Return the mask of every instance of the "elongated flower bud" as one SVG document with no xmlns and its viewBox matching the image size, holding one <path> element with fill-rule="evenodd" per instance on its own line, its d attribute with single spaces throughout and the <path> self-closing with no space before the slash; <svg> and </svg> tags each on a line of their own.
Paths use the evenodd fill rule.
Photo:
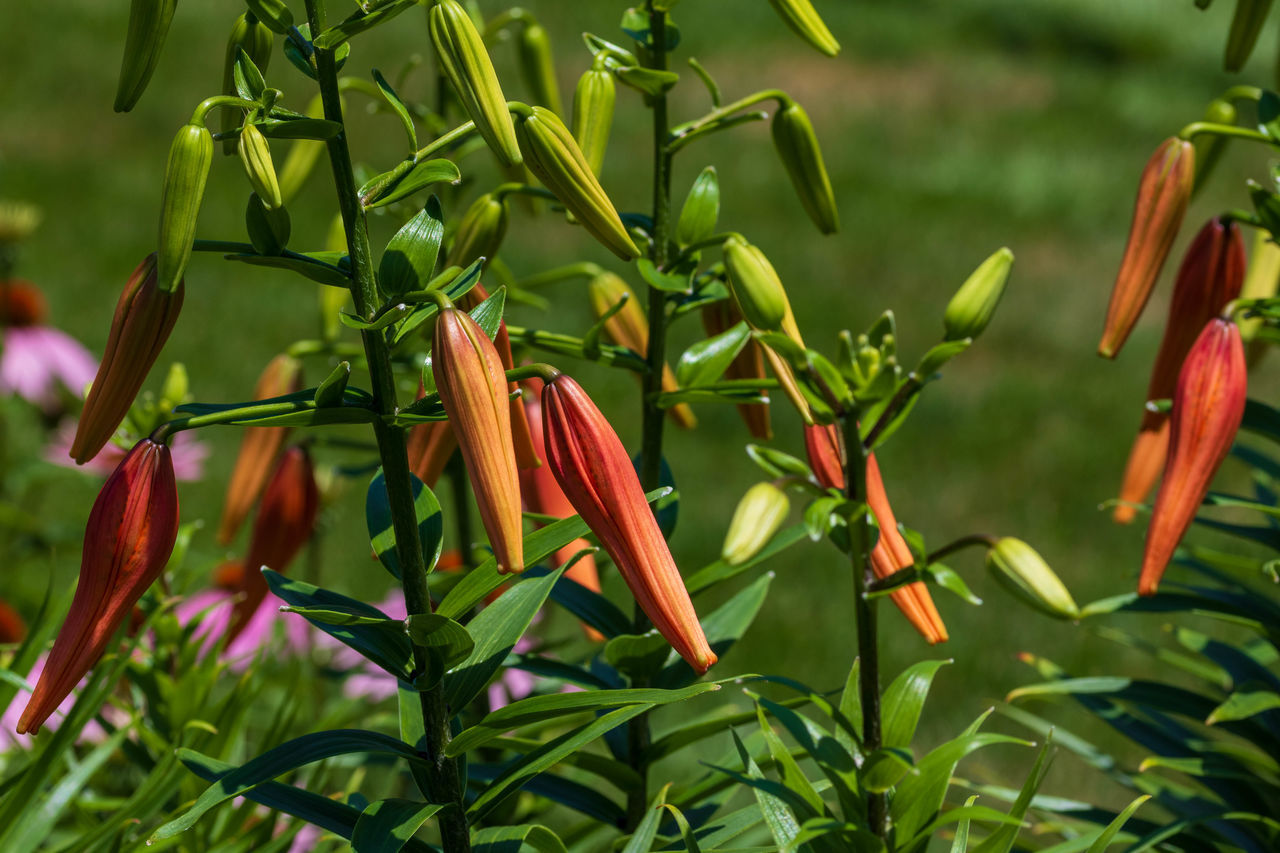
<svg viewBox="0 0 1280 853">
<path fill-rule="evenodd" d="M 788 27 L 817 50 L 830 57 L 837 56 L 840 46 L 809 0 L 770 0 L 772 6 Z"/>
<path fill-rule="evenodd" d="M 611 72 L 602 64 L 595 64 L 580 77 L 575 90 L 572 120 L 572 133 L 593 173 L 598 177 L 602 169 L 612 125 L 616 100 L 616 85 Z"/>
<path fill-rule="evenodd" d="M 1079 608 L 1067 588 L 1039 554 L 1024 541 L 1010 537 L 1003 537 L 988 551 L 986 561 L 988 569 L 1001 585 L 1029 605 L 1055 618 L 1074 620 L 1080 617 Z"/>
<path fill-rule="evenodd" d="M 245 427 L 239 450 L 228 484 L 217 539 L 222 545 L 230 542 L 265 487 L 276 457 L 284 443 L 289 431 L 287 427 Z M 279 354 L 269 362 L 258 379 L 254 391 L 254 400 L 262 400 L 282 396 L 302 390 L 302 366 L 299 360 L 287 354 Z"/>
<path fill-rule="evenodd" d="M 754 485 L 746 492 L 735 509 L 721 551 L 721 558 L 730 565 L 739 565 L 748 561 L 766 546 L 785 521 L 790 508 L 790 503 L 785 492 L 770 482 L 762 482 Z"/>
<path fill-rule="evenodd" d="M 791 101 L 782 106 L 772 120 L 771 129 L 775 149 L 808 216 L 823 234 L 833 234 L 840 228 L 834 195 L 815 132 L 806 111 L 798 103 Z"/>
<path fill-rule="evenodd" d="M 718 660 L 707 641 L 677 567 L 650 508 L 629 457 L 612 426 L 578 384 L 563 373 L 547 383 L 542 392 L 543 426 L 548 456 L 547 463 L 571 504 L 592 530 L 614 562 L 644 613 L 668 642 L 697 673 L 702 674 Z"/>
<path fill-rule="evenodd" d="M 113 107 L 116 112 L 125 112 L 131 110 L 145 90 L 159 60 L 178 0 L 132 0 L 124 53 Z"/>
<path fill-rule="evenodd" d="M 1004 292 L 1013 260 L 1013 253 L 1006 247 L 998 250 L 975 269 L 953 296 L 944 314 L 945 340 L 952 341 L 967 338 L 976 338 L 988 325 Z"/>
<path fill-rule="evenodd" d="M 438 391 L 466 463 L 477 505 L 501 572 L 520 572 L 524 569 L 519 485 L 513 444 L 507 382 L 498 352 L 491 340 L 469 315 L 452 307 L 442 309 L 436 323 L 432 353 L 432 367 Z"/>
<path fill-rule="evenodd" d="M 1188 249 L 1178 272 L 1163 338 L 1152 370 L 1147 393 L 1148 401 L 1173 397 L 1179 372 L 1193 344 L 1207 323 L 1240 294 L 1246 263 L 1244 247 L 1239 227 L 1232 221 L 1213 218 L 1201 229 Z M 1135 510 L 1127 504 L 1144 502 L 1163 464 L 1168 435 L 1165 425 L 1169 414 L 1144 411 L 1139 437 L 1133 448 L 1120 494 L 1123 503 L 1117 506 L 1112 517 L 1121 524 L 1132 520 Z"/>
<path fill-rule="evenodd" d="M 1226 71 L 1235 73 L 1241 70 L 1251 54 L 1265 22 L 1272 5 L 1272 0 L 1237 0 L 1224 54 L 1224 67 Z"/>
<path fill-rule="evenodd" d="M 1275 243 L 1266 229 L 1256 229 L 1245 278 L 1239 297 L 1246 299 L 1254 299 L 1274 297 L 1280 289 L 1280 246 Z M 1242 339 L 1246 344 L 1247 358 L 1250 368 L 1254 368 L 1268 344 L 1254 339 L 1265 321 L 1260 317 L 1240 319 L 1239 323 Z"/>
<path fill-rule="evenodd" d="M 753 328 L 764 331 L 783 331 L 783 320 L 790 312 L 790 306 L 783 286 L 773 266 L 759 248 L 734 236 L 726 240 L 723 246 L 724 259 L 734 300 L 742 315 Z"/>
<path fill-rule="evenodd" d="M 122 422 L 150 369 L 158 357 L 176 321 L 183 302 L 184 288 L 181 279 L 171 292 L 158 288 L 156 256 L 153 252 L 134 270 L 117 303 L 103 357 L 80 417 L 70 455 L 80 465 L 95 457 Z"/>
<path fill-rule="evenodd" d="M 177 488 L 169 448 L 147 437 L 134 446 L 104 484 L 89 515 L 83 547 L 81 568 L 70 611 L 57 637 L 40 678 L 17 727 L 18 733 L 35 733 L 103 654 L 114 633 L 165 567 L 176 541 L 179 520 Z"/>
<path fill-rule="evenodd" d="M 268 142 L 256 125 L 247 122 L 242 129 L 238 144 L 238 152 L 251 186 L 267 208 L 273 210 L 280 208 L 283 202 L 280 188 L 272 160 Z"/>
<path fill-rule="evenodd" d="M 522 117 L 516 128 L 519 145 L 529 169 L 565 206 L 597 240 L 626 262 L 637 258 L 640 254 L 622 222 L 612 202 L 604 191 L 573 136 L 556 115 L 545 108 L 534 106 L 528 116 Z"/>
<path fill-rule="evenodd" d="M 725 371 L 725 379 L 765 379 L 764 360 L 761 346 L 752 338 Z M 720 335 L 742 320 L 731 300 L 723 300 L 703 306 L 701 317 L 704 329 L 709 337 Z M 769 403 L 738 404 L 738 412 L 753 438 L 769 441 L 772 437 Z M 760 394 L 768 401 L 768 391 L 762 388 Z"/>
<path fill-rule="evenodd" d="M 1141 177 L 1126 249 L 1113 289 L 1098 354 L 1108 358 L 1115 358 L 1130 333 L 1147 301 L 1181 224 L 1194 183 L 1195 161 L 1194 148 L 1191 143 L 1175 137 L 1165 141 L 1150 158 Z"/>
<path fill-rule="evenodd" d="M 1181 538 L 1193 520 L 1219 465 L 1229 452 L 1243 416 L 1247 393 L 1246 365 L 1239 331 L 1234 323 L 1216 317 L 1207 324 L 1189 352 L 1178 378 L 1171 416 L 1169 453 L 1148 530 L 1138 590 L 1140 595 L 1152 595 Z"/>
<path fill-rule="evenodd" d="M 179 131 L 170 148 L 162 196 L 158 243 L 158 285 L 161 290 L 173 290 L 181 279 L 191 255 L 198 216 L 213 155 L 213 141 L 208 129 L 202 125 L 188 124 Z"/>
<path fill-rule="evenodd" d="M 448 421 L 436 421 L 416 425 L 409 432 L 407 443 L 407 451 L 411 472 L 429 488 L 434 488 L 449 460 L 458 446 L 456 437 Z"/>
<path fill-rule="evenodd" d="M 520 67 L 526 82 L 533 96 L 533 102 L 549 109 L 558 115 L 563 113 L 558 87 L 553 53 L 548 33 L 541 24 L 530 22 L 522 28 L 517 43 L 517 49 Z"/>
<path fill-rule="evenodd" d="M 247 11 L 238 17 L 230 33 L 224 59 L 224 71 L 222 81 L 222 95 L 237 95 L 234 77 L 235 64 L 240 50 L 244 50 L 251 61 L 263 74 L 268 70 L 273 44 L 273 35 L 269 27 L 262 23 L 252 12 Z M 239 126 L 243 111 L 222 109 L 221 128 L 225 134 Z M 223 153 L 229 155 L 235 151 L 236 139 L 226 138 L 223 142 Z"/>
<path fill-rule="evenodd" d="M 615 305 L 625 300 L 623 307 L 604 321 L 604 333 L 611 342 L 628 348 L 642 356 L 646 355 L 648 347 L 648 322 L 635 294 L 620 277 L 610 272 L 602 272 L 591 279 L 588 286 L 590 301 L 597 318 L 604 317 Z M 697 420 L 689 405 L 681 403 L 668 408 L 668 416 L 681 428 L 690 429 L 696 426 Z M 677 391 L 680 387 L 669 365 L 663 364 L 662 390 L 669 392 Z"/>
<path fill-rule="evenodd" d="M 464 213 L 449 251 L 446 266 L 466 267 L 480 257 L 492 259 L 497 253 L 506 233 L 509 221 L 509 211 L 505 200 L 491 193 L 486 193 L 475 200 Z"/>
<path fill-rule="evenodd" d="M 495 71 L 481 36 L 467 12 L 456 0 L 438 0 L 428 12 L 429 32 L 442 70 L 451 83 L 464 109 L 474 122 L 479 133 L 502 164 L 508 166 L 521 163 L 522 156 L 516 140 L 511 117 Z"/>
</svg>

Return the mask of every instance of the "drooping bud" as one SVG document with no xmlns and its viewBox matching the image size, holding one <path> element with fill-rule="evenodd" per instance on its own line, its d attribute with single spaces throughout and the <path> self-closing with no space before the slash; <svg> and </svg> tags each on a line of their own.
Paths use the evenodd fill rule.
<svg viewBox="0 0 1280 853">
<path fill-rule="evenodd" d="M 192 252 L 198 216 L 212 159 L 214 140 L 204 125 L 187 124 L 177 133 L 170 148 L 163 187 L 158 242 L 158 287 L 165 291 L 172 291 L 181 279 Z"/>
<path fill-rule="evenodd" d="M 599 176 L 607 149 L 614 113 L 616 98 L 616 85 L 612 74 L 601 61 L 595 64 L 581 76 L 576 86 L 573 104 L 572 133 L 594 175 Z"/>
<path fill-rule="evenodd" d="M 179 520 L 177 488 L 169 448 L 147 437 L 134 446 L 105 483 L 94 504 L 87 521 L 79 578 L 69 613 L 57 637 L 40 678 L 17 726 L 18 733 L 35 733 L 103 654 L 113 635 L 166 565 L 176 541 Z"/>
<path fill-rule="evenodd" d="M 124 418 L 175 324 L 183 302 L 184 286 L 180 279 L 172 291 L 163 291 L 158 286 L 156 254 L 152 253 L 134 270 L 117 303 L 103 357 L 82 411 L 69 455 L 80 465 L 97 455 Z"/>
<path fill-rule="evenodd" d="M 1080 617 L 1080 611 L 1069 591 L 1040 555 L 1024 541 L 1010 537 L 1003 537 L 987 552 L 986 567 L 1002 586 L 1029 605 L 1055 618 L 1074 620 Z"/>
<path fill-rule="evenodd" d="M 783 331 L 783 320 L 790 312 L 790 306 L 783 286 L 773 266 L 759 248 L 733 235 L 723 243 L 723 254 L 732 294 L 739 310 L 750 326 L 761 331 Z"/>
<path fill-rule="evenodd" d="M 1224 53 L 1224 67 L 1226 71 L 1234 73 L 1241 70 L 1251 54 L 1271 8 L 1272 0 L 1237 0 Z"/>
<path fill-rule="evenodd" d="M 735 509 L 721 551 L 721 558 L 730 565 L 739 565 L 748 561 L 762 550 L 784 523 L 790 508 L 790 503 L 785 492 L 770 482 L 762 482 L 754 485 L 746 492 Z"/>
<path fill-rule="evenodd" d="M 438 391 L 464 458 L 482 520 L 501 572 L 520 572 L 524 569 L 519 485 L 513 444 L 507 382 L 497 348 L 475 321 L 464 312 L 448 306 L 442 309 L 436 322 L 432 355 L 432 367 Z"/>
<path fill-rule="evenodd" d="M 815 132 L 806 111 L 797 102 L 789 101 L 782 105 L 772 120 L 771 129 L 775 149 L 808 216 L 823 234 L 832 234 L 839 230 L 838 214 L 834 195 Z"/>
<path fill-rule="evenodd" d="M 615 274 L 607 271 L 594 276 L 588 284 L 589 295 L 593 310 L 598 319 L 603 317 L 620 302 L 625 302 L 621 309 L 605 319 L 603 330 L 606 336 L 612 343 L 629 348 L 643 357 L 648 353 L 648 322 L 635 294 L 622 279 Z M 668 415 L 681 428 L 690 429 L 696 426 L 697 420 L 688 404 L 681 403 L 667 409 Z M 680 388 L 670 365 L 664 364 L 662 382 L 664 392 L 673 392 Z"/>
<path fill-rule="evenodd" d="M 247 6 L 252 13 L 275 33 L 287 36 L 294 22 L 292 13 L 283 0 L 245 0 Z"/>
<path fill-rule="evenodd" d="M 725 371 L 725 378 L 730 380 L 753 379 L 765 379 L 764 358 L 761 346 L 752 338 Z M 731 300 L 722 300 L 704 306 L 701 313 L 703 327 L 709 337 L 721 334 L 743 320 Z M 753 438 L 767 441 L 772 438 L 767 389 L 761 389 L 760 394 L 767 401 L 763 403 L 738 404 L 737 409 Z"/>
<path fill-rule="evenodd" d="M 467 12 L 456 0 L 437 0 L 428 13 L 429 32 L 442 70 L 452 85 L 464 109 L 475 123 L 477 130 L 502 164 L 508 166 L 521 163 L 522 154 L 516 140 L 511 117 L 495 71 L 481 36 Z"/>
<path fill-rule="evenodd" d="M 547 463 L 573 507 L 593 531 L 617 567 L 640 607 L 665 639 L 697 673 L 702 674 L 718 660 L 707 641 L 682 578 L 650 508 L 629 456 L 611 425 L 579 385 L 566 375 L 560 374 L 546 384 L 542 393 L 543 429 L 548 457 Z"/>
<path fill-rule="evenodd" d="M 114 107 L 115 112 L 125 112 L 131 110 L 143 93 L 158 63 L 178 0 L 132 0 L 125 46 L 115 98 Z"/>
<path fill-rule="evenodd" d="M 1115 357 L 1129 335 L 1148 299 L 1182 222 L 1194 183 L 1195 161 L 1194 148 L 1190 142 L 1174 137 L 1165 141 L 1150 158 L 1141 177 L 1126 249 L 1113 289 L 1098 353 L 1110 359 Z"/>
<path fill-rule="evenodd" d="M 1232 221 L 1214 217 L 1200 230 L 1189 247 L 1178 272 L 1164 333 L 1148 385 L 1147 401 L 1173 397 L 1179 372 L 1190 349 L 1208 321 L 1214 317 L 1232 300 L 1239 296 L 1245 274 L 1246 258 L 1239 227 Z M 1170 414 L 1145 410 L 1138 439 L 1131 453 L 1120 495 L 1122 501 L 1113 512 L 1113 519 L 1125 524 L 1135 516 L 1131 504 L 1144 502 L 1163 464 L 1168 435 L 1165 427 Z"/>
<path fill-rule="evenodd" d="M 259 129 L 253 123 L 246 123 L 241 130 L 238 145 L 238 152 L 251 186 L 267 208 L 273 210 L 280 208 L 283 202 L 280 188 L 272 160 L 268 142 Z"/>
<path fill-rule="evenodd" d="M 558 115 L 563 114 L 556 76 L 554 58 L 548 33 L 541 24 L 530 21 L 522 28 L 517 43 L 517 49 L 520 67 L 532 95 L 532 102 L 547 108 Z"/>
<path fill-rule="evenodd" d="M 521 118 L 516 127 L 517 137 L 528 168 L 582 224 L 597 240 L 626 262 L 638 258 L 640 254 L 622 222 L 612 202 L 600 184 L 573 136 L 556 115 L 545 108 L 534 106 L 528 115 Z"/>
<path fill-rule="evenodd" d="M 489 192 L 477 198 L 466 210 L 459 224 L 447 257 L 446 266 L 456 266 L 464 268 L 479 258 L 492 259 L 497 253 L 506 233 L 509 221 L 508 205 L 504 199 Z"/>
<path fill-rule="evenodd" d="M 234 74 L 235 64 L 240 50 L 244 50 L 251 61 L 264 74 L 268 68 L 273 45 L 273 35 L 269 27 L 264 24 L 249 10 L 238 17 L 230 33 L 224 59 L 224 69 L 221 92 L 225 95 L 237 95 Z M 232 131 L 238 126 L 243 111 L 223 109 L 221 129 L 225 133 Z M 236 141 L 230 137 L 223 140 L 223 153 L 229 155 L 235 151 Z"/>
<path fill-rule="evenodd" d="M 816 49 L 827 56 L 834 57 L 839 53 L 840 46 L 809 0 L 770 0 L 772 6 L 789 28 Z"/>
<path fill-rule="evenodd" d="M 1216 317 L 1207 324 L 1189 352 L 1180 372 L 1173 401 L 1169 453 L 1147 534 L 1138 594 L 1152 596 L 1181 538 L 1193 520 L 1219 466 L 1229 452 L 1243 416 L 1247 393 L 1247 380 L 1243 346 L 1237 326 L 1229 321 Z"/>
<path fill-rule="evenodd" d="M 266 485 L 274 461 L 285 441 L 288 431 L 288 427 L 245 427 L 239 450 L 228 484 L 217 537 L 218 542 L 225 545 L 231 541 Z M 254 400 L 264 400 L 286 395 L 302 389 L 302 362 L 287 354 L 279 354 L 269 362 L 258 379 L 254 391 Z"/>
<path fill-rule="evenodd" d="M 945 340 L 952 341 L 968 338 L 975 338 L 982 333 L 990 321 L 1005 289 L 1014 257 L 1009 248 L 1005 247 L 998 250 L 980 264 L 955 293 L 948 305 L 944 315 Z"/>
</svg>

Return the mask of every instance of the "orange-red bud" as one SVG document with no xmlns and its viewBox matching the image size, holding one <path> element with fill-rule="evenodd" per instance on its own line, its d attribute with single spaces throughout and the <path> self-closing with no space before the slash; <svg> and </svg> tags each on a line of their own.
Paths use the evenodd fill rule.
<svg viewBox="0 0 1280 853">
<path fill-rule="evenodd" d="M 630 459 L 615 431 L 581 387 L 568 376 L 558 375 L 545 385 L 542 393 L 543 425 L 549 467 L 572 505 L 608 552 L 641 608 L 660 633 L 696 672 L 703 673 L 718 660 L 708 643 L 678 569 L 649 506 Z"/>
<path fill-rule="evenodd" d="M 754 339 L 750 339 L 726 370 L 724 378 L 732 380 L 765 378 L 764 358 L 761 347 Z M 743 319 L 731 300 L 723 300 L 704 306 L 701 312 L 702 325 L 710 338 L 723 333 Z M 772 439 L 769 403 L 738 404 L 737 411 L 753 437 L 765 441 Z M 768 391 L 762 389 L 760 393 L 767 401 Z"/>
<path fill-rule="evenodd" d="M 0 644 L 13 644 L 21 642 L 25 638 L 27 631 L 26 624 L 17 611 L 5 601 L 0 600 Z"/>
<path fill-rule="evenodd" d="M 1194 183 L 1195 161 L 1194 148 L 1190 142 L 1174 137 L 1165 141 L 1150 158 L 1141 177 L 1127 245 L 1113 289 L 1103 333 L 1099 346 L 1099 354 L 1109 358 L 1115 358 L 1130 333 L 1146 303 L 1182 222 Z"/>
<path fill-rule="evenodd" d="M 176 541 L 179 517 L 177 488 L 169 447 L 147 438 L 136 444 L 106 481 L 90 513 L 86 527 L 80 575 L 69 613 L 56 639 L 41 676 L 17 726 L 18 733 L 35 733 L 103 654 L 115 631 L 126 619 L 141 596 L 162 572 Z"/>
<path fill-rule="evenodd" d="M 80 418 L 70 454 L 79 465 L 93 458 L 108 441 L 124 418 L 175 324 L 183 302 L 184 285 L 181 279 L 172 291 L 163 291 L 157 285 L 156 256 L 153 252 L 135 269 L 118 301 L 103 357 Z"/>
<path fill-rule="evenodd" d="M 501 572 L 520 572 L 524 569 L 520 495 L 513 443 L 507 381 L 499 354 L 493 342 L 469 315 L 451 306 L 441 309 L 433 336 L 432 367 L 438 391 L 464 458 L 481 517 Z"/>
<path fill-rule="evenodd" d="M 1173 403 L 1168 457 L 1148 530 L 1138 591 L 1142 595 L 1153 595 L 1182 535 L 1191 524 L 1216 471 L 1230 449 L 1243 416 L 1247 393 L 1246 367 L 1242 339 L 1235 323 L 1216 317 L 1206 325 L 1192 347 L 1179 375 Z"/>
<path fill-rule="evenodd" d="M 458 446 L 457 440 L 448 421 L 434 421 L 414 426 L 409 432 L 407 443 L 407 452 L 411 472 L 429 488 L 434 488 L 446 465 Z"/>
<path fill-rule="evenodd" d="M 220 543 L 228 544 L 234 536 L 265 487 L 273 462 L 288 434 L 288 427 L 248 427 L 244 431 L 238 455 L 229 481 L 217 538 Z M 299 391 L 302 387 L 301 362 L 287 354 L 280 354 L 270 361 L 259 378 L 254 390 L 254 400 L 268 399 Z"/>
</svg>

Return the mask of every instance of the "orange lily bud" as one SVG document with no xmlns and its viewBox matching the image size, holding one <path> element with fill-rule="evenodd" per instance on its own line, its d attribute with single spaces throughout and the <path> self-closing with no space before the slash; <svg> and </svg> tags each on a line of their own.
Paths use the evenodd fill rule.
<svg viewBox="0 0 1280 853">
<path fill-rule="evenodd" d="M 725 371 L 725 379 L 765 379 L 764 360 L 761 346 L 752 338 Z M 743 319 L 731 300 L 722 300 L 703 307 L 701 313 L 702 323 L 707 336 L 712 337 L 723 333 Z M 769 403 L 738 404 L 738 412 L 753 437 L 765 441 L 772 439 Z M 768 392 L 762 388 L 760 394 L 767 400 Z"/>
<path fill-rule="evenodd" d="M 464 458 L 483 524 L 490 539 L 500 572 L 523 572 L 522 520 L 516 460 L 513 447 L 508 385 L 497 348 L 477 323 L 466 313 L 450 306 L 442 309 L 436 323 L 432 354 L 432 367 L 438 391 Z"/>
<path fill-rule="evenodd" d="M 593 310 L 598 318 L 602 317 L 619 302 L 625 299 L 625 303 L 621 309 L 605 320 L 603 330 L 606 338 L 614 344 L 628 348 L 645 357 L 648 349 L 648 320 L 634 293 L 620 277 L 610 272 L 602 272 L 589 281 L 589 296 Z M 681 428 L 690 429 L 696 426 L 697 420 L 689 405 L 681 403 L 667 409 L 670 418 Z M 671 392 L 679 390 L 679 385 L 669 365 L 663 364 L 662 391 Z"/>
<path fill-rule="evenodd" d="M 521 470 L 520 475 L 521 492 L 526 510 L 559 518 L 569 518 L 577 513 L 547 465 Z M 539 396 L 543 386 L 542 379 L 532 378 L 524 382 L 533 395 L 523 401 L 535 444 L 545 457 L 547 451 L 543 431 L 541 402 Z M 587 553 L 566 571 L 566 576 L 590 590 L 599 592 L 601 588 L 596 562 L 593 554 Z M 585 539 L 578 538 L 556 551 L 551 558 L 551 565 L 556 568 L 567 563 L 578 553 L 593 546 Z M 584 623 L 583 627 L 589 639 L 598 642 L 603 641 L 604 636 Z"/>
<path fill-rule="evenodd" d="M 877 578 L 883 578 L 913 564 L 915 560 L 899 529 L 887 497 L 877 460 L 871 453 L 867 459 L 866 476 L 867 502 L 875 516 L 880 529 L 879 539 L 871 554 L 871 567 Z M 827 488 L 844 489 L 843 458 L 835 425 L 805 427 L 806 452 L 811 466 L 820 483 Z M 930 645 L 948 640 L 948 633 L 925 585 L 921 582 L 914 582 L 892 592 L 889 597 Z"/>
<path fill-rule="evenodd" d="M 434 488 L 449 460 L 458 446 L 457 440 L 448 421 L 434 421 L 414 426 L 409 432 L 407 443 L 407 451 L 411 472 L 429 488 Z"/>
<path fill-rule="evenodd" d="M 508 403 L 511 422 L 514 451 L 518 467 L 522 469 L 538 467 L 541 462 L 532 437 L 524 408 L 519 398 L 510 397 Z M 501 320 L 494 341 L 504 371 L 514 369 L 513 355 L 505 320 Z M 482 285 L 478 283 L 458 300 L 458 306 L 469 312 L 490 296 Z M 508 390 L 510 395 L 518 390 L 517 382 L 508 382 Z"/>
<path fill-rule="evenodd" d="M 1229 452 L 1243 416 L 1247 393 L 1246 366 L 1242 340 L 1237 325 L 1220 317 L 1210 320 L 1192 347 L 1181 370 L 1174 395 L 1168 457 L 1148 530 L 1138 591 L 1140 595 L 1152 595 L 1183 534 L 1191 524 L 1219 465 Z"/>
<path fill-rule="evenodd" d="M 615 431 L 581 387 L 569 377 L 559 373 L 542 391 L 543 429 L 550 468 L 570 502 L 607 550 L 643 612 L 667 641 L 695 671 L 702 675 L 718 660 L 707 641 L 682 578 L 650 508 L 629 457 Z"/>
<path fill-rule="evenodd" d="M 239 451 L 228 485 L 217 537 L 218 542 L 226 544 L 231 541 L 265 486 L 274 460 L 288 435 L 288 427 L 247 427 L 244 432 Z M 280 354 L 270 361 L 260 376 L 254 390 L 254 400 L 262 400 L 282 396 L 302 389 L 301 362 L 289 354 Z"/>
<path fill-rule="evenodd" d="M 86 527 L 80 575 L 69 613 L 58 635 L 39 680 L 17 726 L 18 733 L 35 733 L 103 654 L 115 631 L 126 619 L 141 596 L 161 573 L 173 550 L 178 530 L 178 495 L 169 447 L 147 438 L 137 443 L 106 481 L 91 510 Z"/>
<path fill-rule="evenodd" d="M 1190 142 L 1174 137 L 1165 141 L 1150 158 L 1140 180 L 1133 218 L 1123 259 L 1113 288 L 1103 333 L 1099 346 L 1099 354 L 1110 359 L 1116 356 L 1130 333 L 1147 301 L 1181 224 L 1194 183 L 1194 148 Z"/>
<path fill-rule="evenodd" d="M 153 252 L 135 269 L 117 303 L 103 358 L 89 393 L 78 424 L 70 455 L 80 465 L 93 458 L 107 442 L 124 418 L 174 326 L 183 302 L 184 285 L 181 279 L 172 291 L 163 291 L 157 285 L 156 256 Z"/>
<path fill-rule="evenodd" d="M 1232 222 L 1214 218 L 1201 229 L 1188 249 L 1178 273 L 1163 337 L 1150 378 L 1147 400 L 1164 399 L 1173 396 L 1179 370 L 1189 350 L 1206 323 L 1220 312 L 1227 303 L 1239 296 L 1246 269 L 1245 251 L 1239 228 Z M 1136 511 L 1128 503 L 1140 503 L 1145 500 L 1163 467 L 1168 438 L 1168 414 L 1146 411 L 1144 415 L 1139 436 L 1131 452 L 1120 494 L 1124 502 L 1113 511 L 1113 518 L 1120 523 L 1131 521 Z"/>
</svg>

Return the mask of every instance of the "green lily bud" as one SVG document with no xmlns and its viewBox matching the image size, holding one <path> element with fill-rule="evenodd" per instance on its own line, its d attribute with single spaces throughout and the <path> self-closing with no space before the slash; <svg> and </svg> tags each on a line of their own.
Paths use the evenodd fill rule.
<svg viewBox="0 0 1280 853">
<path fill-rule="evenodd" d="M 1069 591 L 1040 555 L 1026 543 L 1016 538 L 1006 537 L 997 541 L 987 554 L 987 567 L 997 581 L 1015 596 L 1036 609 L 1056 618 L 1072 620 L 1080 618 L 1080 611 Z"/>
<path fill-rule="evenodd" d="M 679 217 L 676 230 L 677 241 L 682 245 L 689 245 L 712 236 L 718 218 L 720 205 L 720 195 L 717 172 L 713 166 L 707 166 L 696 178 L 683 204 Z"/>
<path fill-rule="evenodd" d="M 542 107 L 534 106 L 528 115 L 522 117 L 516 128 L 519 145 L 529 169 L 583 225 L 597 240 L 627 262 L 640 256 L 617 211 L 592 171 L 574 137 L 554 113 Z"/>
<path fill-rule="evenodd" d="M 839 53 L 840 46 L 812 5 L 810 0 L 770 0 L 772 6 L 789 28 L 816 49 L 828 56 L 834 57 Z"/>
<path fill-rule="evenodd" d="M 255 16 L 273 32 L 282 35 L 288 35 L 291 28 L 294 24 L 292 13 L 282 0 L 245 0 L 246 5 Z"/>
<path fill-rule="evenodd" d="M 798 103 L 790 102 L 780 108 L 772 122 L 771 129 L 776 150 L 808 215 L 823 234 L 836 233 L 839 225 L 834 195 L 814 130 L 805 110 Z"/>
<path fill-rule="evenodd" d="M 519 64 L 533 97 L 533 102 L 546 107 L 558 115 L 562 114 L 562 106 L 557 82 L 553 54 L 548 33 L 543 26 L 535 22 L 530 22 L 523 27 L 517 43 Z"/>
<path fill-rule="evenodd" d="M 504 200 L 491 193 L 486 193 L 475 200 L 463 215 L 447 257 L 446 266 L 465 267 L 481 256 L 489 260 L 495 256 L 505 235 L 509 223 L 508 207 Z"/>
<path fill-rule="evenodd" d="M 721 559 L 732 566 L 741 565 L 759 553 L 769 542 L 785 521 L 790 508 L 789 500 L 786 493 L 770 482 L 761 482 L 754 485 L 746 492 L 736 508 L 728 529 L 721 553 Z"/>
<path fill-rule="evenodd" d="M 284 205 L 274 208 L 268 208 L 256 192 L 250 194 L 245 213 L 246 229 L 251 242 L 257 252 L 264 255 L 279 255 L 286 246 L 291 233 L 291 220 Z"/>
<path fill-rule="evenodd" d="M 258 69 L 265 73 L 269 64 L 273 43 L 272 31 L 251 12 L 245 12 L 234 23 L 228 42 L 224 62 L 222 94 L 235 95 L 234 68 L 239 51 L 243 49 Z M 222 109 L 221 128 L 224 134 L 237 128 L 241 112 L 236 110 Z M 223 140 L 223 153 L 229 155 L 235 151 L 236 142 L 231 137 Z"/>
<path fill-rule="evenodd" d="M 275 209 L 281 207 L 283 203 L 280 188 L 272 160 L 268 142 L 259 129 L 253 123 L 246 123 L 242 129 L 238 144 L 238 152 L 250 183 L 255 191 L 269 209 Z"/>
<path fill-rule="evenodd" d="M 119 113 L 131 110 L 143 93 L 159 60 L 163 46 L 178 0 L 132 0 L 124 53 L 114 103 L 114 110 Z"/>
<path fill-rule="evenodd" d="M 474 122 L 478 131 L 503 165 L 513 165 L 521 162 L 521 152 L 516 142 L 512 120 L 495 71 L 480 34 L 469 16 L 457 0 L 439 0 L 429 11 L 429 31 L 442 70 L 448 78 L 465 110 Z"/>
<path fill-rule="evenodd" d="M 612 73 L 601 64 L 586 71 L 578 81 L 573 101 L 572 131 L 593 173 L 598 176 L 602 168 L 612 124 L 616 97 L 616 87 Z"/>
<path fill-rule="evenodd" d="M 191 254 L 198 216 L 213 154 L 213 141 L 210 133 L 204 125 L 186 124 L 176 135 L 170 147 L 162 195 L 158 245 L 158 289 L 167 292 L 174 290 L 182 277 Z"/>
<path fill-rule="evenodd" d="M 741 314 L 753 328 L 764 331 L 779 331 L 783 329 L 784 320 L 790 313 L 789 305 L 784 288 L 774 268 L 760 249 L 734 236 L 723 243 L 723 254 L 732 294 Z"/>
<path fill-rule="evenodd" d="M 1251 54 L 1271 8 L 1272 0 L 1237 0 L 1224 54 L 1224 68 L 1229 72 L 1237 72 L 1241 70 Z"/>
<path fill-rule="evenodd" d="M 1006 247 L 998 250 L 983 262 L 960 287 L 952 298 L 944 314 L 945 340 L 950 341 L 977 337 L 986 328 L 1004 292 L 1014 257 L 1012 252 Z"/>
</svg>

